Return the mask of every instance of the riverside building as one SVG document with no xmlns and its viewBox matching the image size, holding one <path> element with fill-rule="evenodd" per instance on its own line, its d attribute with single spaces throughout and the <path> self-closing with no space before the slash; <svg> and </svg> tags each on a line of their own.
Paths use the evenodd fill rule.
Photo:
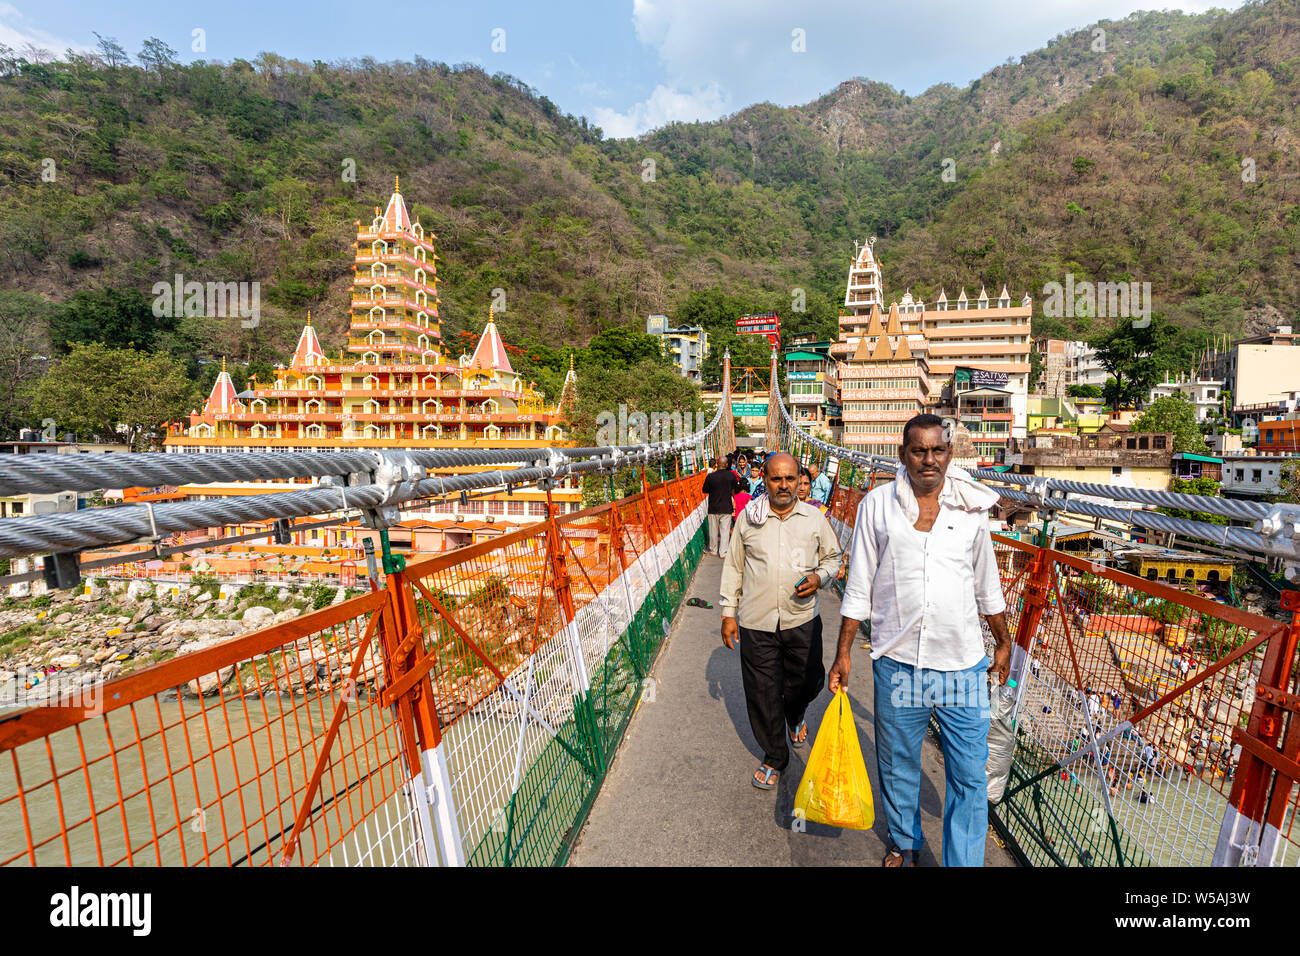
<svg viewBox="0 0 1300 956">
<path fill-rule="evenodd" d="M 855 245 L 839 327 L 839 340 L 830 351 L 843 365 L 840 372 L 845 444 L 882 445 L 867 435 L 888 442 L 895 431 L 884 426 L 893 421 L 871 420 L 871 431 L 860 430 L 865 423 L 850 412 L 901 413 L 919 391 L 922 404 L 935 404 L 944 389 L 952 385 L 957 368 L 976 370 L 997 378 L 1005 394 L 1005 408 L 1010 410 L 1009 436 L 1022 439 L 1026 436 L 1032 301 L 1027 294 L 1014 306 L 1005 285 L 996 300 L 990 300 L 985 288 L 971 301 L 963 288 L 955 300 L 949 300 L 942 289 L 932 308 L 909 292 L 888 307 L 888 322 L 877 331 L 885 313 L 880 270 L 872 239 Z M 890 400 L 897 408 L 853 408 L 859 398 L 849 398 L 849 380 L 857 383 L 850 390 L 861 393 L 866 369 L 884 369 L 891 363 L 902 367 L 871 373 L 876 380 L 896 378 L 907 383 L 894 389 L 904 394 Z M 879 341 L 882 334 L 888 341 L 888 356 Z M 996 444 L 1003 444 L 1006 438 L 1000 435 Z"/>
</svg>

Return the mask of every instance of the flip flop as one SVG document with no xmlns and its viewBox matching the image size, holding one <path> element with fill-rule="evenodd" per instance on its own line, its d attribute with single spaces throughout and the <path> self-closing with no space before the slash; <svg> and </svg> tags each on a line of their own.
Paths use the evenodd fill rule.
<svg viewBox="0 0 1300 956">
<path fill-rule="evenodd" d="M 777 783 L 781 773 L 765 764 L 761 764 L 757 769 L 764 772 L 764 777 L 761 783 L 757 777 L 751 775 L 751 782 L 755 788 L 765 790 L 773 790 Z"/>
<path fill-rule="evenodd" d="M 796 727 L 788 728 L 787 733 L 792 747 L 799 748 L 806 742 L 806 719 Z M 805 737 L 801 740 L 796 738 L 800 732 L 805 732 Z"/>
</svg>

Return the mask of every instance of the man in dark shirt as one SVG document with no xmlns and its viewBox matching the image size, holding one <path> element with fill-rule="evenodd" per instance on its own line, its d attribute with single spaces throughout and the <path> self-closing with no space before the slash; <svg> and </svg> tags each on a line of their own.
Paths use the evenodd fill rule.
<svg viewBox="0 0 1300 956">
<path fill-rule="evenodd" d="M 706 553 L 712 553 L 725 558 L 730 537 L 733 507 L 733 495 L 741 490 L 741 481 L 722 459 L 714 459 L 712 463 L 714 470 L 704 479 L 703 490 L 708 498 L 708 518 L 709 536 Z"/>
</svg>

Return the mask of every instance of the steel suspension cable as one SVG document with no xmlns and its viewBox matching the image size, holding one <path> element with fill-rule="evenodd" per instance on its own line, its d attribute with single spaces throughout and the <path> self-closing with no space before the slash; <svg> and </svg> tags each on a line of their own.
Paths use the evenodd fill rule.
<svg viewBox="0 0 1300 956">
<path fill-rule="evenodd" d="M 680 439 L 640 445 L 571 449 L 550 448 L 506 451 L 504 457 L 535 463 L 506 471 L 495 470 L 395 482 L 326 486 L 225 499 L 93 509 L 72 513 L 11 518 L 0 523 L 0 557 L 14 557 L 45 552 L 70 552 L 217 526 L 358 509 L 367 510 L 433 496 L 502 485 L 509 487 L 644 462 L 698 446 L 717 428 L 722 417 L 722 403 L 706 428 Z M 424 467 L 426 462 L 443 467 L 474 466 L 497 452 L 459 449 L 453 452 L 399 452 L 402 462 Z M 364 472 L 373 473 L 386 463 L 385 457 L 372 451 L 324 455 L 353 466 L 364 461 Z M 189 456 L 157 455 L 153 458 L 181 458 Z M 205 457 L 239 457 L 241 453 Z M 573 460 L 578 455 L 588 455 L 582 462 Z M 131 456 L 123 456 L 114 461 L 127 461 Z"/>
<path fill-rule="evenodd" d="M 983 481 L 1034 487 L 1035 494 L 1007 488 L 997 488 L 1001 496 L 1048 511 L 1075 513 L 1206 540 L 1248 552 L 1277 555 L 1293 561 L 1300 553 L 1300 532 L 1295 507 L 1181 493 L 1101 485 L 976 469 L 970 474 Z M 815 438 L 794 422 L 780 394 L 775 394 L 784 425 L 804 443 L 845 460 L 895 472 L 902 466 L 897 460 L 867 455 Z M 1073 494 L 1083 494 L 1148 505 L 1203 512 L 1255 522 L 1251 528 L 1212 524 L 1135 508 L 1122 508 L 1066 497 L 1049 497 L 1048 490 Z"/>
</svg>

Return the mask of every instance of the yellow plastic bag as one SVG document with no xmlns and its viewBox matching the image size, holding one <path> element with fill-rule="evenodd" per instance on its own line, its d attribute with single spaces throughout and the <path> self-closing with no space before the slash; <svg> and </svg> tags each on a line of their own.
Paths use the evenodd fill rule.
<svg viewBox="0 0 1300 956">
<path fill-rule="evenodd" d="M 875 818 L 870 784 L 847 695 L 843 690 L 838 690 L 828 706 L 817 734 L 805 771 L 798 788 L 794 805 L 795 817 L 847 829 L 870 829 Z"/>
</svg>

